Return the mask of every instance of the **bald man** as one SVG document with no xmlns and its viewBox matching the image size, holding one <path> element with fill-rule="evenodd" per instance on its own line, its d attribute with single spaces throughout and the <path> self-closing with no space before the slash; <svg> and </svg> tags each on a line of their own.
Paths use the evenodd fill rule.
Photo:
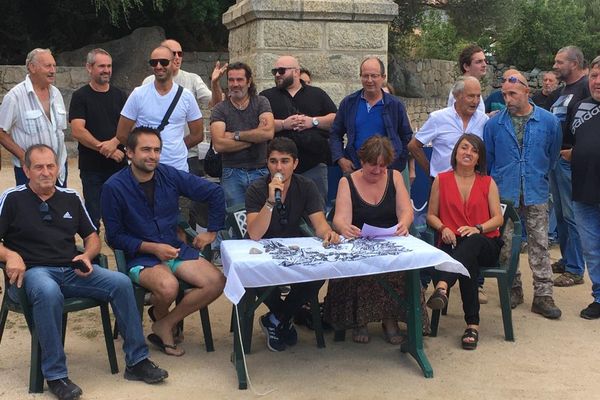
<svg viewBox="0 0 600 400">
<path fill-rule="evenodd" d="M 562 137 L 560 124 L 557 118 L 549 112 L 529 102 L 529 87 L 522 73 L 515 71 L 512 75 L 506 76 L 501 90 L 507 107 L 489 120 L 484 129 L 484 137 L 489 173 L 497 183 L 501 198 L 508 199 L 524 214 L 527 233 L 529 265 L 533 273 L 534 296 L 531 311 L 550 319 L 560 318 L 561 310 L 554 304 L 552 272 L 548 247 L 548 223 L 547 202 L 550 188 L 547 177 L 558 160 Z M 511 304 L 513 308 L 524 301 L 520 274 L 518 270 L 511 291 Z"/>
<path fill-rule="evenodd" d="M 329 130 L 334 119 L 337 108 L 326 92 L 317 87 L 308 85 L 305 81 L 301 80 L 301 70 L 298 60 L 291 56 L 282 56 L 276 61 L 272 72 L 276 86 L 260 93 L 269 100 L 275 119 L 275 137 L 289 137 L 294 141 L 298 149 L 298 158 L 299 162 L 296 172 L 314 181 L 325 202 L 327 201 L 327 164 L 330 157 L 328 141 L 329 135 Z"/>
</svg>

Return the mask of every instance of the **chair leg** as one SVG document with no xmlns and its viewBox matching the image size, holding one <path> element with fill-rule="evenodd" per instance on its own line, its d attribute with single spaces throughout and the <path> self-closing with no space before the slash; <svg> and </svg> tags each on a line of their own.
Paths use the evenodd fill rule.
<svg viewBox="0 0 600 400">
<path fill-rule="evenodd" d="M 0 343 L 1 343 L 6 322 L 8 315 L 9 310 L 5 300 L 4 300 L 1 308 L 0 309 Z"/>
<path fill-rule="evenodd" d="M 40 347 L 37 331 L 34 329 L 31 335 L 31 352 L 30 369 L 29 392 L 32 393 L 43 393 L 44 379 L 42 374 L 41 365 L 41 345 Z"/>
<path fill-rule="evenodd" d="M 68 317 L 68 313 L 63 313 L 62 324 L 62 341 L 63 347 L 63 349 L 65 345 L 66 333 L 67 323 Z"/>
<path fill-rule="evenodd" d="M 504 331 L 506 341 L 514 341 L 514 336 L 512 318 L 512 312 L 510 304 L 510 288 L 508 284 L 508 279 L 504 279 L 503 277 L 498 277 L 497 279 L 502 312 Z"/>
<path fill-rule="evenodd" d="M 334 341 L 337 342 L 341 342 L 345 341 L 346 334 L 346 330 L 335 330 L 334 333 Z"/>
<path fill-rule="evenodd" d="M 113 340 L 117 340 L 119 336 L 118 324 L 116 320 L 115 318 L 115 320 L 113 334 Z"/>
<path fill-rule="evenodd" d="M 309 301 L 311 310 L 313 326 L 316 338 L 318 348 L 326 348 L 325 344 L 322 325 L 321 320 L 320 306 L 317 292 Z"/>
<path fill-rule="evenodd" d="M 204 336 L 205 342 L 206 352 L 214 352 L 214 346 L 211 327 L 209 314 L 208 307 L 203 307 L 205 308 L 200 309 L 200 317 Z"/>
<path fill-rule="evenodd" d="M 431 321 L 430 325 L 431 331 L 429 336 L 434 337 L 438 336 L 437 335 L 439 322 L 441 311 L 439 310 L 432 310 Z"/>
<path fill-rule="evenodd" d="M 112 374 L 115 374 L 119 372 L 115 349 L 114 344 L 113 335 L 111 330 L 110 315 L 108 306 L 108 302 L 100 305 L 101 317 L 102 321 L 107 352 L 111 371 Z"/>
</svg>

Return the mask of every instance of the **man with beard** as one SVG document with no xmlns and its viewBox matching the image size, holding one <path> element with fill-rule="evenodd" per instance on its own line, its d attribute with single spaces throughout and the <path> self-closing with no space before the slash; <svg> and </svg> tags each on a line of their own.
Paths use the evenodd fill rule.
<svg viewBox="0 0 600 400">
<path fill-rule="evenodd" d="M 67 127 L 66 112 L 62 96 L 58 89 L 53 85 L 56 75 L 56 63 L 49 49 L 36 48 L 29 52 L 26 58 L 27 75 L 24 81 L 12 88 L 4 97 L 0 106 L 0 144 L 8 150 L 13 156 L 12 160 L 14 167 L 15 180 L 17 185 L 25 184 L 29 180 L 23 170 L 25 149 L 36 144 L 46 144 L 56 152 L 60 168 L 57 180 L 57 186 L 66 187 L 67 181 L 67 153 L 64 141 L 64 131 Z"/>
<path fill-rule="evenodd" d="M 120 113 L 127 98 L 126 94 L 120 89 L 110 84 L 112 72 L 112 58 L 108 52 L 100 48 L 96 48 L 87 53 L 86 68 L 90 76 L 90 82 L 73 93 L 69 111 L 69 117 L 73 136 L 79 143 L 78 147 L 80 176 L 82 184 L 86 208 L 94 224 L 98 229 L 101 215 L 100 206 L 100 198 L 102 186 L 111 175 L 126 165 L 124 145 L 120 145 L 115 135 Z"/>
<path fill-rule="evenodd" d="M 194 147 L 203 140 L 203 126 L 202 115 L 193 94 L 173 81 L 173 76 L 175 69 L 173 52 L 168 47 L 160 46 L 152 51 L 149 63 L 153 70 L 155 78 L 154 82 L 135 88 L 122 109 L 117 129 L 117 139 L 124 144 L 129 133 L 134 126 L 147 126 L 157 128 L 160 132 L 163 143 L 161 158 L 162 163 L 188 173 L 189 169 L 187 162 L 188 149 Z M 190 134 L 184 137 L 184 127 L 187 123 Z M 167 121 L 163 120 L 172 106 L 172 112 Z"/>
<path fill-rule="evenodd" d="M 210 125 L 211 138 L 215 151 L 222 153 L 222 175 L 221 184 L 225 193 L 225 200 L 228 207 L 240 204 L 244 204 L 246 189 L 254 180 L 268 174 L 266 166 L 267 152 L 267 142 L 273 138 L 274 134 L 273 116 L 268 99 L 256 94 L 256 87 L 252 77 L 252 71 L 248 65 L 240 62 L 236 62 L 227 66 L 228 98 L 215 106 L 211 114 Z"/>
<path fill-rule="evenodd" d="M 269 99 L 274 116 L 275 133 L 277 137 L 288 137 L 294 141 L 298 149 L 298 166 L 295 172 L 313 180 L 325 202 L 327 201 L 327 191 L 328 187 L 327 176 L 327 164 L 330 157 L 328 142 L 329 130 L 334 119 L 337 108 L 329 96 L 320 88 L 308 85 L 300 79 L 301 69 L 297 59 L 291 56 L 282 56 L 276 62 L 271 72 L 275 78 L 276 86 L 259 93 Z"/>
<path fill-rule="evenodd" d="M 551 105 L 550 111 L 558 118 L 561 123 L 563 138 L 562 136 L 561 156 L 556 166 L 550 173 L 549 178 L 557 224 L 559 243 L 562 258 L 552 265 L 554 272 L 562 273 L 554 281 L 555 285 L 564 287 L 582 284 L 585 267 L 581 242 L 573 210 L 571 163 L 565 157 L 574 144 L 573 135 L 570 124 L 577 103 L 590 95 L 587 77 L 583 69 L 584 65 L 583 54 L 580 49 L 574 46 L 568 46 L 559 50 L 555 57 L 554 70 L 565 86 L 551 94 L 547 104 Z"/>
<path fill-rule="evenodd" d="M 549 110 L 552 104 L 548 104 L 548 100 L 550 97 L 551 93 L 555 91 L 558 87 L 559 83 L 557 74 L 553 71 L 546 71 L 543 75 L 542 84 L 542 88 L 539 92 L 532 96 L 533 103 L 545 109 Z"/>
</svg>

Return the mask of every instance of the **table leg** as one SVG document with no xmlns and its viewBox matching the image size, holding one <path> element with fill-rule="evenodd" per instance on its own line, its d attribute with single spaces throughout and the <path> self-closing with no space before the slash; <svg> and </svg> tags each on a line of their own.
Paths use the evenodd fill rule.
<svg viewBox="0 0 600 400">
<path fill-rule="evenodd" d="M 401 351 L 405 353 L 407 352 L 413 356 L 421 368 L 425 377 L 428 378 L 433 378 L 433 370 L 424 351 L 423 344 L 422 327 L 421 300 L 421 287 L 419 277 L 419 269 L 415 270 L 410 270 L 406 272 L 407 284 L 407 317 L 408 339 L 401 347 Z"/>
<path fill-rule="evenodd" d="M 239 390 L 243 390 L 247 389 L 247 373 L 245 365 L 242 344 L 247 338 L 247 332 L 246 334 L 247 327 L 245 322 L 246 318 L 246 311 L 248 307 L 248 302 L 250 301 L 250 297 L 246 293 L 240 301 L 235 309 L 235 315 L 233 323 L 234 342 L 233 351 L 231 356 L 231 360 L 235 367 L 238 379 L 238 386 Z"/>
</svg>

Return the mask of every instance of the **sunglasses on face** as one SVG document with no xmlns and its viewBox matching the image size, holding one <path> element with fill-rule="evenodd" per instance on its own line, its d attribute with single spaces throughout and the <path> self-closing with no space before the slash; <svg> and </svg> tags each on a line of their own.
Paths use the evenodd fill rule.
<svg viewBox="0 0 600 400">
<path fill-rule="evenodd" d="M 165 67 L 169 65 L 171 61 L 172 60 L 164 59 L 150 59 L 148 62 L 151 67 L 155 67 L 160 63 L 161 66 Z"/>
<path fill-rule="evenodd" d="M 52 215 L 51 215 L 48 203 L 44 202 L 41 202 L 39 206 L 39 210 L 42 221 L 47 222 L 51 222 L 52 220 Z"/>
<path fill-rule="evenodd" d="M 181 58 L 183 57 L 183 51 L 172 51 L 172 53 L 174 57 L 177 56 Z"/>
<path fill-rule="evenodd" d="M 502 83 L 508 82 L 514 84 L 519 83 L 524 86 L 528 88 L 529 86 L 525 83 L 520 80 L 515 76 L 510 76 L 507 78 L 502 78 Z"/>
<path fill-rule="evenodd" d="M 279 67 L 277 68 L 273 68 L 271 71 L 272 75 L 274 76 L 278 74 L 281 75 L 285 74 L 288 69 L 296 69 L 293 67 Z"/>
</svg>

